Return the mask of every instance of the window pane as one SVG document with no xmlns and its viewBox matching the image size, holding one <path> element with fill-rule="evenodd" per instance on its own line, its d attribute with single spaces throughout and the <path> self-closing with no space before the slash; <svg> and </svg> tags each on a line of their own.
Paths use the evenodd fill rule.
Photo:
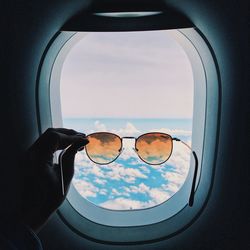
<svg viewBox="0 0 250 250">
<path fill-rule="evenodd" d="M 61 77 L 61 98 L 63 121 L 65 127 L 73 128 L 86 134 L 105 131 L 114 133 L 122 137 L 126 136 L 137 137 L 144 133 L 152 132 L 163 132 L 179 138 L 191 145 L 193 106 L 193 77 L 190 63 L 183 49 L 170 36 L 167 31 L 147 31 L 149 32 L 89 33 L 72 48 L 64 62 Z M 185 180 L 189 169 L 190 153 L 181 143 L 174 142 L 172 155 L 167 162 L 161 165 L 149 165 L 140 160 L 134 150 L 134 139 L 123 139 L 123 151 L 116 161 L 107 165 L 98 165 L 89 160 L 84 151 L 77 154 L 75 164 L 75 174 L 73 183 L 80 194 L 90 201 L 105 208 L 123 210 L 148 208 L 159 204 L 165 201 L 175 194 L 181 187 Z"/>
</svg>

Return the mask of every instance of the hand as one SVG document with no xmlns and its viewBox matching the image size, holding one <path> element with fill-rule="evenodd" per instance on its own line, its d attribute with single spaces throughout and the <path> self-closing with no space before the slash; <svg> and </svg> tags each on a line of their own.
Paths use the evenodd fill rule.
<svg viewBox="0 0 250 250">
<path fill-rule="evenodd" d="M 74 161 L 75 155 L 79 149 L 82 149 L 88 142 L 86 136 L 73 130 L 59 128 L 59 129 L 50 128 L 43 134 L 38 139 L 29 149 L 23 162 L 22 161 L 24 187 L 22 191 L 22 208 L 20 216 L 21 221 L 36 231 L 47 221 L 49 217 L 63 202 L 66 196 L 72 179 L 74 174 Z M 60 168 L 58 164 L 53 164 L 53 158 L 54 154 L 57 150 L 61 150 L 66 148 L 70 146 L 63 155 L 62 160 L 64 179 L 65 194 L 62 196 L 61 179 Z"/>
</svg>

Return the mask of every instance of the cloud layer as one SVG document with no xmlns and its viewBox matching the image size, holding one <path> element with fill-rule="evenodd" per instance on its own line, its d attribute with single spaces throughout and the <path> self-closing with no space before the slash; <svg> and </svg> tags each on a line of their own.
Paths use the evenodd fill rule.
<svg viewBox="0 0 250 250">
<path fill-rule="evenodd" d="M 89 160 L 84 151 L 77 154 L 75 161 L 75 174 L 73 183 L 80 194 L 90 201 L 100 206 L 111 209 L 123 210 L 148 208 L 159 204 L 167 200 L 178 191 L 185 181 L 189 169 L 190 155 L 190 150 L 179 142 L 174 142 L 172 155 L 166 163 L 161 165 L 148 165 L 141 161 L 133 150 L 133 141 L 129 140 L 124 140 L 124 150 L 115 162 L 107 165 L 98 165 Z M 111 129 L 115 133 L 126 133 L 128 127 L 132 136 L 141 132 L 131 123 L 130 125 L 120 129 Z M 191 142 L 191 132 L 183 130 L 182 136 Z M 99 122 L 95 122 L 95 129 L 106 128 L 105 124 Z M 167 128 L 162 131 L 169 131 Z M 131 129 L 133 127 L 133 134 Z"/>
</svg>

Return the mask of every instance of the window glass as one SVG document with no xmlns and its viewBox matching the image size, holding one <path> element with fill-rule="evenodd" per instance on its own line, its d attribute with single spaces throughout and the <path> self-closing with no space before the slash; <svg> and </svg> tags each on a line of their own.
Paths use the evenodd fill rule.
<svg viewBox="0 0 250 250">
<path fill-rule="evenodd" d="M 142 134 L 150 132 L 163 132 L 179 138 L 190 145 L 192 136 L 193 98 L 193 76 L 190 62 L 184 51 L 176 41 L 165 31 L 148 31 L 146 32 L 121 32 L 117 33 L 107 32 L 89 33 L 72 48 L 66 58 L 63 65 L 60 85 L 62 114 L 64 127 L 72 128 L 87 134 L 104 131 L 112 132 L 120 136 L 138 137 Z M 162 203 L 178 192 L 185 180 L 189 170 L 190 152 L 185 146 L 178 142 L 174 142 L 172 155 L 168 161 L 161 165 L 149 165 L 143 162 L 134 151 L 134 139 L 123 139 L 123 151 L 116 161 L 107 165 L 98 165 L 89 160 L 84 150 L 76 155 L 73 184 L 81 195 L 92 203 L 102 207 L 117 210 L 128 210 L 149 208 Z"/>
</svg>

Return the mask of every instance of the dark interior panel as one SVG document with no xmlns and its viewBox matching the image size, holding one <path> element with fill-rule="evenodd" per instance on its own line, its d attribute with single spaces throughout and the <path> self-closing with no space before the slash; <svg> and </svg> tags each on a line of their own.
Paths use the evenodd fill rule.
<svg viewBox="0 0 250 250">
<path fill-rule="evenodd" d="M 67 1 L 27 0 L 25 1 L 2 1 L 0 5 L 2 34 L 1 39 L 1 105 L 2 127 L 1 150 L 1 217 L 11 217 L 18 213 L 20 195 L 18 190 L 23 183 L 20 174 L 19 162 L 23 153 L 36 139 L 40 134 L 37 115 L 37 76 L 44 51 L 55 34 L 62 29 L 67 30 L 80 30 L 83 24 L 89 23 L 84 29 L 93 29 L 101 26 L 100 19 L 95 18 L 90 14 L 94 11 L 108 11 L 119 10 L 134 11 L 162 10 L 171 15 L 164 14 L 157 21 L 161 28 L 175 28 L 175 22 L 184 27 L 195 26 L 209 43 L 217 61 L 221 82 L 221 107 L 216 170 L 211 196 L 205 208 L 194 223 L 183 232 L 169 239 L 163 239 L 154 243 L 137 245 L 106 245 L 85 239 L 73 232 L 61 221 L 56 213 L 39 234 L 45 249 L 51 250 L 58 249 L 153 249 L 216 249 L 246 249 L 250 248 L 248 232 L 249 220 L 249 168 L 250 110 L 249 62 L 247 14 L 248 5 L 247 1 L 219 0 L 204 1 L 194 0 L 166 1 L 103 1 L 77 0 Z M 114 28 L 123 30 L 126 23 L 123 19 L 119 25 L 114 24 Z M 150 18 L 137 24 L 143 29 L 146 22 L 152 23 Z M 112 29 L 112 19 L 107 22 L 106 30 Z M 86 19 L 89 14 L 94 19 Z M 129 27 L 133 28 L 133 19 Z"/>
</svg>

